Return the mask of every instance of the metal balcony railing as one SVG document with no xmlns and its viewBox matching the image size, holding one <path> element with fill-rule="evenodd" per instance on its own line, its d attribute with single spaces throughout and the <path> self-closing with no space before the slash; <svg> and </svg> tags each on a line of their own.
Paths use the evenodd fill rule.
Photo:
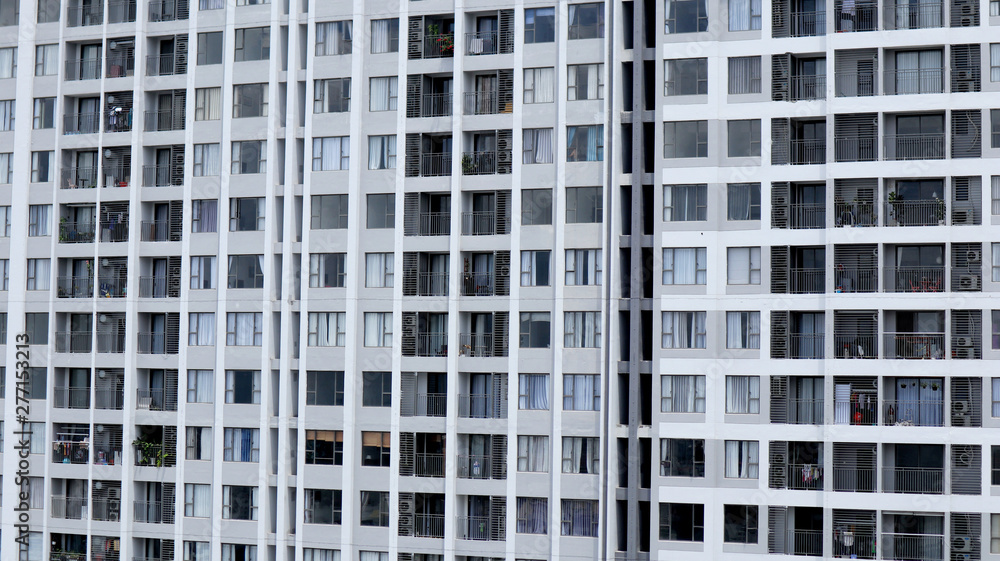
<svg viewBox="0 0 1000 561">
<path fill-rule="evenodd" d="M 824 358 L 824 353 L 825 335 L 821 333 L 812 333 L 808 334 L 798 333 L 792 333 L 788 335 L 789 345 L 788 358 L 797 359 L 820 359 Z"/>
<path fill-rule="evenodd" d="M 170 225 L 170 221 L 141 221 L 141 234 L 140 241 L 149 241 L 158 242 L 169 241 Z"/>
<path fill-rule="evenodd" d="M 179 18 L 177 0 L 151 0 L 148 5 L 148 22 L 160 22 L 173 21 Z"/>
<path fill-rule="evenodd" d="M 944 468 L 894 467 L 885 467 L 882 474 L 883 478 L 882 491 L 888 493 L 937 494 L 943 494 Z"/>
<path fill-rule="evenodd" d="M 878 337 L 876 333 L 859 333 L 845 328 L 843 331 L 835 331 L 834 338 L 834 350 L 835 358 L 864 359 L 879 359 L 878 346 Z"/>
<path fill-rule="evenodd" d="M 121 55 L 112 55 L 107 57 L 107 71 L 106 78 L 130 77 L 134 75 L 135 69 L 135 60 L 133 56 Z M 134 12 L 133 14 L 133 22 L 134 20 Z"/>
<path fill-rule="evenodd" d="M 791 91 L 791 97 L 793 101 L 825 99 L 826 95 L 826 77 L 821 75 L 801 75 L 797 76 L 792 76 L 790 81 Z"/>
<path fill-rule="evenodd" d="M 877 3 L 870 4 L 856 4 L 849 8 L 845 6 L 840 6 L 835 9 L 835 16 L 837 23 L 837 32 L 857 32 L 876 31 L 878 28 L 878 14 Z"/>
<path fill-rule="evenodd" d="M 419 513 L 414 515 L 414 537 L 444 538 L 445 519 L 443 514 L 421 514 Z"/>
<path fill-rule="evenodd" d="M 835 95 L 838 97 L 863 97 L 879 95 L 877 72 L 873 71 L 837 71 L 835 74 Z"/>
<path fill-rule="evenodd" d="M 884 414 L 883 419 L 885 425 L 906 426 L 944 426 L 944 400 L 915 400 L 883 400 L 883 407 Z"/>
<path fill-rule="evenodd" d="M 425 212 L 420 214 L 419 219 L 419 234 L 431 236 L 440 235 L 450 235 L 451 217 L 450 212 Z"/>
<path fill-rule="evenodd" d="M 452 156 L 450 152 L 448 153 L 425 153 L 420 155 L 420 177 L 451 176 Z"/>
<path fill-rule="evenodd" d="M 492 475 L 492 465 L 491 456 L 487 455 L 458 455 L 457 473 L 459 478 L 476 479 L 491 479 Z"/>
<path fill-rule="evenodd" d="M 65 68 L 64 79 L 69 81 L 82 80 L 90 80 L 99 79 L 101 75 L 101 68 L 102 62 L 100 58 L 88 58 L 86 59 L 71 59 L 66 61 Z"/>
<path fill-rule="evenodd" d="M 175 54 L 162 54 L 160 55 L 147 55 L 146 62 L 146 76 L 166 76 L 178 73 L 175 64 Z"/>
<path fill-rule="evenodd" d="M 825 269 L 821 268 L 791 268 L 788 270 L 789 278 L 789 292 L 793 294 L 811 294 L 824 293 L 826 281 Z"/>
<path fill-rule="evenodd" d="M 164 461 L 174 452 L 166 447 L 162 444 L 155 444 L 143 445 L 143 447 L 135 447 L 135 461 L 134 465 L 138 467 L 162 467 L 168 463 Z"/>
<path fill-rule="evenodd" d="M 168 278 L 165 276 L 141 276 L 139 279 L 139 296 L 145 298 L 164 298 L 168 297 Z"/>
<path fill-rule="evenodd" d="M 504 532 L 505 517 L 475 516 L 459 516 L 456 520 L 456 538 L 465 540 L 488 541 L 502 539 Z"/>
<path fill-rule="evenodd" d="M 941 359 L 945 357 L 945 333 L 924 332 L 920 333 L 910 332 L 885 332 L 884 337 L 885 358 L 890 359 Z"/>
<path fill-rule="evenodd" d="M 835 214 L 835 219 L 837 227 L 869 227 L 878 226 L 878 208 L 873 200 L 872 202 L 835 202 L 834 208 Z"/>
<path fill-rule="evenodd" d="M 96 388 L 94 391 L 94 408 L 105 410 L 121 410 L 123 407 L 124 393 L 122 388 Z"/>
<path fill-rule="evenodd" d="M 448 273 L 440 272 L 422 272 L 418 274 L 418 279 L 417 295 L 422 296 L 448 296 Z"/>
<path fill-rule="evenodd" d="M 489 175 L 497 173 L 498 152 L 494 151 L 474 151 L 472 152 L 463 152 L 462 159 L 462 167 L 463 175 Z"/>
<path fill-rule="evenodd" d="M 138 332 L 138 353 L 143 354 L 166 354 L 166 333 L 162 332 Z"/>
<path fill-rule="evenodd" d="M 129 238 L 128 233 L 128 221 L 126 216 L 125 220 L 113 222 L 101 222 L 99 226 L 99 242 L 127 242 Z M 102 278 L 102 283 L 105 282 Z"/>
<path fill-rule="evenodd" d="M 97 353 L 104 353 L 120 354 L 125 352 L 125 332 L 105 332 L 99 331 L 96 333 L 97 345 Z"/>
<path fill-rule="evenodd" d="M 825 10 L 812 11 L 792 12 L 790 15 L 790 32 L 792 37 L 796 37 L 817 36 L 826 34 L 826 14 Z"/>
<path fill-rule="evenodd" d="M 135 0 L 109 0 L 108 5 L 108 24 L 135 22 L 136 17 L 136 4 Z"/>
<path fill-rule="evenodd" d="M 108 109 L 104 113 L 105 132 L 109 133 L 122 132 L 127 132 L 131 131 L 132 119 L 132 108 L 120 108 Z"/>
<path fill-rule="evenodd" d="M 52 463 L 72 464 L 85 464 L 89 463 L 89 455 L 90 447 L 89 442 L 77 441 L 55 440 L 52 444 L 53 454 L 52 459 Z"/>
<path fill-rule="evenodd" d="M 884 272 L 885 278 L 885 291 L 890 292 L 945 292 L 945 267 L 939 267 L 887 267 Z"/>
<path fill-rule="evenodd" d="M 426 332 L 422 333 L 418 333 L 416 337 L 416 356 L 427 357 L 442 357 L 447 356 L 447 348 L 448 338 L 446 332 Z"/>
<path fill-rule="evenodd" d="M 941 561 L 945 560 L 944 543 L 944 535 L 919 534 L 885 533 L 884 531 L 881 535 L 881 559 L 888 561 L 908 561 L 912 560 L 931 561 Z"/>
<path fill-rule="evenodd" d="M 833 490 L 839 492 L 875 492 L 876 488 L 876 472 L 875 468 L 848 466 L 834 466 L 833 471 Z"/>
<path fill-rule="evenodd" d="M 92 243 L 95 241 L 96 227 L 96 223 L 92 221 L 88 222 L 70 222 L 60 222 L 59 243 Z"/>
<path fill-rule="evenodd" d="M 486 115 L 498 113 L 498 93 L 495 91 L 474 91 L 465 93 L 464 102 L 464 115 Z"/>
<path fill-rule="evenodd" d="M 946 220 L 947 212 L 947 203 L 941 199 L 926 199 L 922 200 L 898 200 L 885 203 L 886 226 L 929 226 L 938 225 Z"/>
<path fill-rule="evenodd" d="M 424 36 L 423 54 L 423 58 L 441 58 L 454 56 L 454 33 L 448 33 L 446 34 L 429 34 Z"/>
<path fill-rule="evenodd" d="M 78 167 L 66 167 L 62 168 L 60 187 L 64 189 L 95 188 L 97 184 L 97 178 L 98 168 L 95 166 L 82 166 Z"/>
<path fill-rule="evenodd" d="M 822 465 L 810 464 L 788 464 L 786 467 L 786 480 L 788 489 L 797 490 L 823 490 L 824 486 L 823 469 Z"/>
<path fill-rule="evenodd" d="M 416 398 L 415 411 L 415 416 L 440 417 L 446 416 L 447 406 L 447 394 L 441 393 L 430 393 L 426 394 L 417 394 Z"/>
<path fill-rule="evenodd" d="M 57 331 L 55 334 L 55 351 L 58 353 L 88 353 L 92 352 L 92 346 L 93 332 L 89 331 Z"/>
<path fill-rule="evenodd" d="M 791 228 L 796 229 L 821 229 L 826 227 L 826 209 L 824 204 L 820 203 L 791 203 L 789 207 L 790 214 L 789 218 Z"/>
<path fill-rule="evenodd" d="M 53 406 L 57 408 L 76 409 L 88 409 L 90 405 L 90 387 L 57 386 L 53 388 Z"/>
<path fill-rule="evenodd" d="M 166 394 L 165 390 L 161 388 L 137 388 L 136 393 L 136 410 L 163 411 L 175 410 L 176 408 L 168 405 L 165 400 Z"/>
<path fill-rule="evenodd" d="M 507 33 L 501 33 L 498 31 L 482 31 L 478 32 L 468 32 L 465 36 L 465 55 L 481 55 L 498 54 L 501 49 L 501 42 L 505 43 L 512 44 L 512 37 Z"/>
<path fill-rule="evenodd" d="M 67 7 L 67 27 L 95 26 L 103 24 L 103 2 L 93 2 L 95 3 L 72 5 Z"/>
<path fill-rule="evenodd" d="M 493 272 L 471 272 L 463 274 L 462 283 L 462 296 L 490 296 L 494 295 L 494 283 L 495 281 Z"/>
<path fill-rule="evenodd" d="M 86 112 L 82 113 L 69 113 L 64 116 L 64 134 L 95 134 L 100 132 L 101 115 L 100 112 Z"/>
<path fill-rule="evenodd" d="M 103 186 L 107 188 L 128 188 L 131 180 L 131 166 L 119 164 L 117 165 L 105 165 L 103 169 Z"/>
<path fill-rule="evenodd" d="M 59 298 L 89 298 L 93 297 L 94 291 L 94 281 L 92 276 L 62 276 L 57 278 L 57 294 Z"/>
<path fill-rule="evenodd" d="M 414 475 L 421 477 L 444 477 L 444 454 L 415 453 Z"/>
<path fill-rule="evenodd" d="M 438 93 L 436 94 L 426 94 L 422 95 L 421 100 L 420 117 L 427 117 L 452 116 L 453 93 Z"/>
<path fill-rule="evenodd" d="M 790 163 L 794 165 L 821 164 L 826 162 L 826 138 L 820 138 L 818 139 L 794 139 L 790 141 Z"/>
<path fill-rule="evenodd" d="M 460 356 L 477 357 L 486 357 L 501 356 L 495 354 L 494 341 L 493 333 L 460 333 Z"/>
<path fill-rule="evenodd" d="M 134 503 L 134 522 L 144 523 L 172 524 L 174 517 L 172 508 L 160 501 L 140 501 L 136 500 Z"/>
<path fill-rule="evenodd" d="M 840 293 L 853 293 L 878 292 L 878 267 L 864 267 L 846 266 L 839 264 L 834 268 L 834 291 Z"/>
<path fill-rule="evenodd" d="M 787 405 L 787 424 L 807 424 L 820 425 L 824 423 L 824 400 L 821 398 L 817 399 L 795 398 L 789 398 L 785 400 Z"/>
<path fill-rule="evenodd" d="M 172 185 L 171 165 L 157 165 L 143 165 L 143 186 L 152 187 L 162 187 Z"/>
<path fill-rule="evenodd" d="M 863 135 L 843 136 L 836 136 L 834 140 L 835 144 L 835 161 L 840 162 L 877 161 L 879 157 L 879 147 L 877 134 L 861 134 Z"/>
<path fill-rule="evenodd" d="M 885 95 L 898 95 L 940 93 L 944 93 L 944 79 L 945 73 L 943 68 L 923 68 L 919 69 L 907 69 L 887 70 L 885 74 Z"/>
<path fill-rule="evenodd" d="M 500 397 L 492 394 L 459 394 L 459 417 L 463 418 L 498 419 L 507 419 L 507 414 L 506 406 L 502 404 Z"/>
<path fill-rule="evenodd" d="M 462 235 L 495 235 L 497 230 L 497 213 L 494 211 L 473 211 L 462 213 Z"/>
<path fill-rule="evenodd" d="M 85 552 L 52 551 L 50 553 L 49 561 L 87 561 L 87 553 Z"/>
<path fill-rule="evenodd" d="M 151 110 L 144 113 L 144 131 L 148 132 L 157 131 L 163 131 L 184 130 L 184 120 L 174 118 L 175 112 L 171 110 L 161 111 Z"/>
<path fill-rule="evenodd" d="M 120 521 L 120 517 L 121 503 L 120 499 L 114 499 L 96 498 L 92 500 L 91 511 L 92 520 L 99 521 L 105 521 L 116 522 Z"/>
<path fill-rule="evenodd" d="M 122 449 L 121 445 L 96 445 L 94 448 L 94 454 L 93 461 L 95 465 L 122 465 Z M 109 507 L 113 505 L 113 501 L 108 500 Z M 121 407 L 116 408 L 121 410 Z"/>
<path fill-rule="evenodd" d="M 79 520 L 87 518 L 87 497 L 70 497 L 58 495 L 51 496 L 51 517 L 59 519 L 66 519 Z"/>
<path fill-rule="evenodd" d="M 800 555 L 821 557 L 823 553 L 823 532 L 818 530 L 797 530 L 792 530 L 792 541 L 791 545 L 792 551 L 788 552 L 794 555 Z"/>
<path fill-rule="evenodd" d="M 920 2 L 918 3 L 900 3 L 894 7 L 894 16 L 887 23 L 890 29 L 904 30 L 911 29 L 922 29 L 943 27 L 943 2 Z"/>
</svg>

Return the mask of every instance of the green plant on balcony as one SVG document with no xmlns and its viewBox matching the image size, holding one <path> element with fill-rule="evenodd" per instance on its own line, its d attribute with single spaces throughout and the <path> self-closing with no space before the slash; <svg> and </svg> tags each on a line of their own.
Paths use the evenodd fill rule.
<svg viewBox="0 0 1000 561">
<path fill-rule="evenodd" d="M 471 155 L 466 154 L 463 155 L 461 163 L 462 163 L 463 174 L 468 175 L 475 173 L 476 169 L 476 165 Z"/>
<path fill-rule="evenodd" d="M 935 197 L 935 200 L 937 204 L 935 208 L 935 215 L 937 220 L 939 224 L 943 224 L 945 217 L 946 206 L 945 201 L 939 198 Z"/>
<path fill-rule="evenodd" d="M 904 215 L 904 197 L 900 194 L 894 191 L 888 194 L 888 202 L 890 206 L 892 218 L 898 222 L 902 222 Z"/>
<path fill-rule="evenodd" d="M 441 33 L 440 26 L 436 24 L 429 24 L 427 28 L 428 37 L 430 38 L 437 47 L 438 51 L 443 55 L 453 55 L 454 51 L 454 38 L 453 34 L 445 33 Z"/>
<path fill-rule="evenodd" d="M 170 454 L 166 453 L 160 443 L 148 441 L 141 438 L 136 438 L 132 443 L 139 455 L 137 460 L 140 465 L 162 467 L 169 458 Z"/>
</svg>

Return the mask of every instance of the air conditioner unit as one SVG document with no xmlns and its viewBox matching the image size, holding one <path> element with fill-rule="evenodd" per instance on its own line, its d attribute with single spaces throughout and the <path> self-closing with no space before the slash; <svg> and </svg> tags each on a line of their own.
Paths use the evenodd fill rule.
<svg viewBox="0 0 1000 561">
<path fill-rule="evenodd" d="M 414 509 L 414 504 L 412 500 L 406 499 L 401 499 L 399 502 L 399 512 L 402 514 L 411 514 Z"/>
<path fill-rule="evenodd" d="M 513 143 L 512 139 L 504 137 L 498 138 L 498 151 L 509 151 L 513 149 Z"/>
<path fill-rule="evenodd" d="M 772 459 L 771 463 L 776 465 L 779 464 L 784 464 L 786 463 L 786 459 L 784 454 L 775 454 L 772 458 Z"/>
<path fill-rule="evenodd" d="M 498 162 L 503 163 L 507 163 L 511 162 L 512 154 L 510 150 L 499 150 L 497 153 L 497 158 Z"/>
<path fill-rule="evenodd" d="M 966 258 L 969 263 L 977 263 L 981 262 L 982 258 L 982 252 L 979 250 L 968 250 Z"/>
<path fill-rule="evenodd" d="M 959 284 L 958 289 L 967 291 L 980 289 L 980 277 L 975 275 L 961 275 L 959 278 Z"/>
<path fill-rule="evenodd" d="M 974 26 L 974 20 L 972 17 L 968 16 L 962 16 L 960 20 L 960 26 L 963 27 L 970 27 Z"/>
<path fill-rule="evenodd" d="M 966 209 L 962 210 L 957 210 L 953 211 L 952 218 L 952 224 L 974 224 L 974 211 Z"/>
<path fill-rule="evenodd" d="M 120 496 L 120 489 L 117 487 L 110 487 L 108 490 L 108 498 L 111 499 L 118 499 Z"/>
<path fill-rule="evenodd" d="M 953 349 L 954 356 L 958 359 L 974 359 L 974 348 L 962 347 L 964 348 L 959 348 Z"/>
<path fill-rule="evenodd" d="M 953 414 L 960 415 L 968 412 L 970 408 L 969 402 L 965 400 L 959 400 L 952 403 Z"/>
<path fill-rule="evenodd" d="M 971 420 L 971 416 L 968 414 L 964 414 L 960 415 L 953 415 L 952 420 L 952 426 L 957 427 L 968 427 L 972 426 Z"/>
<path fill-rule="evenodd" d="M 772 101 L 788 101 L 788 94 L 787 90 L 782 89 L 778 89 L 772 92 Z"/>
<path fill-rule="evenodd" d="M 971 538 L 966 536 L 961 536 L 959 537 L 953 537 L 952 542 L 952 552 L 971 552 L 972 547 Z"/>
<path fill-rule="evenodd" d="M 960 70 L 956 72 L 956 80 L 967 81 L 973 79 L 973 73 L 968 70 Z M 963 18 L 963 22 L 966 18 Z"/>
<path fill-rule="evenodd" d="M 973 338 L 969 337 L 960 336 L 955 338 L 955 346 L 960 347 L 973 347 L 974 343 Z"/>
</svg>

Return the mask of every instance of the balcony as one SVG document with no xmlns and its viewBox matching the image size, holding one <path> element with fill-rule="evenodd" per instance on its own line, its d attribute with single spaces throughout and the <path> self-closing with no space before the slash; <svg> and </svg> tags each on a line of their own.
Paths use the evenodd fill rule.
<svg viewBox="0 0 1000 561">
<path fill-rule="evenodd" d="M 787 358 L 798 359 L 820 359 L 824 358 L 825 335 L 822 333 L 791 333 L 788 335 L 789 345 L 788 354 Z"/>
<path fill-rule="evenodd" d="M 904 3 L 894 6 L 894 12 L 887 22 L 889 29 L 903 30 L 916 29 L 938 28 L 943 27 L 943 2 L 928 2 L 924 1 L 916 3 Z"/>
<path fill-rule="evenodd" d="M 494 284 L 495 278 L 493 272 L 471 272 L 463 274 L 462 287 L 462 296 L 490 296 L 494 295 Z M 463 339 L 463 350 L 465 344 Z"/>
<path fill-rule="evenodd" d="M 71 59 L 66 61 L 64 79 L 69 81 L 82 80 L 95 80 L 100 78 L 102 62 L 100 58 L 89 58 L 85 59 Z"/>
<path fill-rule="evenodd" d="M 146 59 L 146 76 L 166 76 L 183 73 L 176 71 L 175 64 L 175 54 L 161 54 L 159 55 L 148 55 Z"/>
<path fill-rule="evenodd" d="M 456 537 L 459 539 L 481 541 L 503 541 L 505 517 L 477 516 L 459 516 L 456 520 Z"/>
<path fill-rule="evenodd" d="M 424 36 L 423 54 L 421 58 L 450 58 L 454 56 L 454 33 L 437 34 L 428 34 Z"/>
<path fill-rule="evenodd" d="M 135 461 L 134 465 L 138 467 L 161 467 L 174 465 L 172 464 L 173 449 L 168 447 L 161 443 L 142 441 L 137 440 L 135 444 Z"/>
<path fill-rule="evenodd" d="M 800 75 L 791 77 L 790 85 L 791 89 L 791 101 L 826 99 L 826 77 L 821 75 Z"/>
<path fill-rule="evenodd" d="M 447 344 L 448 340 L 447 333 L 443 332 L 426 332 L 417 334 L 416 339 L 417 346 L 416 351 L 416 356 L 425 357 L 443 357 L 447 356 Z"/>
<path fill-rule="evenodd" d="M 106 78 L 130 77 L 134 75 L 135 67 L 135 60 L 133 56 L 121 55 L 113 55 L 107 57 L 107 71 Z"/>
<path fill-rule="evenodd" d="M 835 73 L 836 87 L 836 97 L 861 97 L 874 96 L 879 94 L 879 90 L 877 77 L 878 75 L 875 70 L 870 70 L 866 71 L 839 71 Z"/>
<path fill-rule="evenodd" d="M 507 356 L 507 352 L 508 344 L 506 339 L 500 340 L 495 340 L 493 333 L 462 333 L 460 336 L 460 356 L 477 357 L 502 357 Z M 498 343 L 502 348 L 497 348 Z"/>
<path fill-rule="evenodd" d="M 444 454 L 415 453 L 414 475 L 421 477 L 444 477 Z"/>
<path fill-rule="evenodd" d="M 165 389 L 159 388 L 137 388 L 136 393 L 136 409 L 148 411 L 169 411 L 176 410 L 176 407 L 168 407 L 165 400 L 166 394 Z"/>
<path fill-rule="evenodd" d="M 82 113 L 69 113 L 64 116 L 64 134 L 95 134 L 100 132 L 101 116 L 100 112 L 86 112 Z"/>
<path fill-rule="evenodd" d="M 840 293 L 869 293 L 878 291 L 878 271 L 877 267 L 869 267 L 847 266 L 839 264 L 835 268 L 835 292 Z"/>
<path fill-rule="evenodd" d="M 420 155 L 420 177 L 428 177 L 451 176 L 452 156 L 449 151 L 448 153 L 425 153 Z"/>
<path fill-rule="evenodd" d="M 821 268 L 789 268 L 789 292 L 795 294 L 820 294 L 825 292 L 825 269 Z"/>
<path fill-rule="evenodd" d="M 58 551 L 54 550 L 50 552 L 49 561 L 87 561 L 87 552 L 78 552 Z"/>
<path fill-rule="evenodd" d="M 167 354 L 166 345 L 166 332 L 138 332 L 138 353 L 143 354 Z"/>
<path fill-rule="evenodd" d="M 885 292 L 943 292 L 945 288 L 945 267 L 886 267 L 885 272 Z"/>
<path fill-rule="evenodd" d="M 491 175 L 499 173 L 510 173 L 506 170 L 498 171 L 498 161 L 501 154 L 507 155 L 509 160 L 509 152 L 491 151 L 474 151 L 470 152 L 463 152 L 462 161 L 462 169 L 463 175 Z"/>
<path fill-rule="evenodd" d="M 905 332 L 887 332 L 883 334 L 885 354 L 885 359 L 945 359 L 945 333 L 939 333 L 927 332 L 923 333 Z"/>
<path fill-rule="evenodd" d="M 450 235 L 451 217 L 450 212 L 422 212 L 419 216 L 419 234 L 428 236 L 445 235 Z M 448 280 L 445 280 L 446 285 Z"/>
<path fill-rule="evenodd" d="M 891 426 L 932 426 L 939 427 L 944 426 L 944 402 L 940 400 L 925 400 L 914 399 L 910 400 L 885 400 L 883 405 L 884 411 L 884 424 Z"/>
<path fill-rule="evenodd" d="M 106 164 L 103 169 L 103 186 L 109 188 L 129 188 L 131 177 L 131 166 L 128 164 L 120 164 L 110 165 Z"/>
<path fill-rule="evenodd" d="M 474 91 L 465 93 L 464 104 L 464 115 L 489 115 L 499 113 L 498 104 L 498 93 L 495 91 Z"/>
<path fill-rule="evenodd" d="M 51 498 L 51 517 L 59 519 L 81 520 L 87 518 L 87 497 L 75 497 L 59 496 L 53 495 Z"/>
<path fill-rule="evenodd" d="M 878 6 L 876 1 L 869 3 L 857 3 L 850 7 L 839 5 L 835 7 L 835 16 L 837 23 L 837 32 L 859 32 L 874 31 L 878 30 Z"/>
<path fill-rule="evenodd" d="M 472 211 L 462 213 L 462 235 L 495 235 L 497 232 L 497 211 Z"/>
<path fill-rule="evenodd" d="M 833 490 L 839 492 L 874 492 L 876 488 L 876 471 L 874 468 L 850 466 L 834 466 L 833 471 L 834 479 L 833 486 Z"/>
<path fill-rule="evenodd" d="M 143 170 L 142 185 L 146 187 L 163 187 L 172 185 L 171 165 L 144 165 Z"/>
<path fill-rule="evenodd" d="M 120 522 L 120 513 L 121 503 L 120 499 L 112 499 L 96 498 L 92 500 L 91 513 L 91 518 L 95 521 L 99 521 Z"/>
<path fill-rule="evenodd" d="M 184 130 L 185 122 L 181 119 L 174 119 L 175 112 L 170 110 L 162 111 L 151 110 L 144 113 L 144 132 L 165 131 Z"/>
<path fill-rule="evenodd" d="M 53 388 L 53 406 L 57 408 L 76 409 L 88 409 L 90 406 L 90 387 L 57 386 Z"/>
<path fill-rule="evenodd" d="M 81 441 L 55 440 L 52 444 L 53 454 L 52 463 L 71 464 L 81 465 L 89 463 L 89 442 Z"/>
<path fill-rule="evenodd" d="M 103 2 L 96 2 L 80 5 L 72 5 L 67 7 L 67 27 L 97 26 L 103 24 Z"/>
<path fill-rule="evenodd" d="M 838 136 L 834 138 L 835 146 L 835 161 L 840 162 L 877 161 L 879 157 L 878 138 L 876 134 L 863 134 L 865 135 L 847 136 Z"/>
<path fill-rule="evenodd" d="M 88 222 L 78 222 L 60 221 L 59 243 L 93 243 L 95 239 L 96 227 L 96 223 L 92 221 Z"/>
<path fill-rule="evenodd" d="M 160 501 L 140 501 L 136 500 L 134 503 L 134 521 L 139 523 L 174 524 L 174 515 L 172 506 Z"/>
<path fill-rule="evenodd" d="M 933 494 L 943 494 L 944 468 L 898 467 L 884 467 L 883 472 L 883 480 L 882 491 L 888 493 Z"/>
<path fill-rule="evenodd" d="M 95 388 L 94 393 L 95 403 L 94 408 L 105 410 L 121 410 L 123 407 L 123 390 L 120 388 Z"/>
<path fill-rule="evenodd" d="M 465 38 L 465 54 L 473 56 L 480 55 L 486 55 L 502 53 L 507 53 L 512 50 L 508 47 L 513 45 L 513 36 L 509 33 L 502 33 L 498 31 L 482 31 L 478 32 L 467 32 Z"/>
<path fill-rule="evenodd" d="M 888 70 L 885 73 L 885 95 L 900 95 L 941 93 L 945 92 L 944 80 L 945 72 L 943 68 L 920 68 L 916 69 Z"/>
<path fill-rule="evenodd" d="M 92 352 L 92 346 L 93 332 L 89 331 L 58 331 L 54 334 L 55 338 L 55 351 L 58 353 L 88 353 Z"/>
<path fill-rule="evenodd" d="M 136 4 L 135 0 L 109 0 L 108 5 L 108 24 L 135 22 L 136 17 Z"/>
<path fill-rule="evenodd" d="M 790 141 L 790 163 L 795 165 L 822 164 L 826 162 L 826 142 L 825 138 L 812 138 L 810 139 L 794 139 Z"/>
<path fill-rule="evenodd" d="M 823 533 L 819 530 L 800 530 L 796 529 L 791 531 L 791 536 L 792 540 L 790 554 L 796 555 L 822 557 L 823 553 Z"/>
<path fill-rule="evenodd" d="M 100 223 L 99 242 L 127 242 L 129 233 L 127 215 L 120 221 L 103 221 Z M 124 282 L 121 282 L 122 287 L 124 290 Z"/>
<path fill-rule="evenodd" d="M 449 291 L 448 282 L 448 273 L 442 272 L 419 272 L 418 277 L 417 296 L 447 296 Z"/>
<path fill-rule="evenodd" d="M 94 450 L 94 457 L 93 461 L 94 465 L 122 465 L 122 449 L 121 445 L 95 445 Z M 123 409 L 119 405 L 118 410 Z M 95 501 L 95 508 L 97 507 L 97 502 Z M 109 500 L 109 508 L 112 506 Z"/>
<path fill-rule="evenodd" d="M 786 464 L 787 488 L 793 490 L 823 490 L 823 467 L 818 465 L 810 464 Z"/>
<path fill-rule="evenodd" d="M 947 205 L 943 199 L 904 200 L 895 197 L 895 193 L 890 193 L 889 201 L 885 203 L 886 226 L 925 226 L 942 225 L 946 217 Z"/>
<path fill-rule="evenodd" d="M 166 241 L 170 241 L 170 221 L 141 221 L 141 234 L 140 241 L 162 242 Z"/>
<path fill-rule="evenodd" d="M 98 168 L 94 166 L 82 166 L 78 167 L 66 167 L 62 168 L 60 188 L 65 189 L 86 189 L 95 188 L 97 185 Z"/>
<path fill-rule="evenodd" d="M 459 417 L 464 418 L 493 419 L 507 419 L 507 411 L 504 398 L 490 394 L 459 394 Z"/>
<path fill-rule="evenodd" d="M 99 332 L 96 333 L 97 343 L 97 353 L 104 353 L 120 354 L 125 352 L 125 332 Z"/>
<path fill-rule="evenodd" d="M 825 10 L 791 12 L 790 17 L 790 33 L 792 37 L 797 37 L 818 36 L 826 34 L 826 14 Z"/>
<path fill-rule="evenodd" d="M 164 276 L 141 276 L 139 279 L 139 296 L 143 298 L 165 298 L 169 296 L 168 289 L 168 279 Z"/>
<path fill-rule="evenodd" d="M 945 560 L 944 551 L 944 535 L 922 534 L 885 533 L 881 534 L 881 559 L 888 561 L 907 561 L 911 560 L 932 561 L 941 561 Z M 958 555 L 956 559 L 961 559 L 962 555 Z"/>
<path fill-rule="evenodd" d="M 429 393 L 425 394 L 416 394 L 415 416 L 438 417 L 445 417 L 447 409 L 447 394 L 439 393 Z"/>
<path fill-rule="evenodd" d="M 94 291 L 94 281 L 92 276 L 62 276 L 57 278 L 57 293 L 59 298 L 89 298 L 93 297 Z"/>
<path fill-rule="evenodd" d="M 490 455 L 458 455 L 457 475 L 459 478 L 472 479 L 492 479 L 492 460 Z"/>
<path fill-rule="evenodd" d="M 127 293 L 126 279 L 122 278 L 106 279 L 100 277 L 98 287 L 98 296 L 104 298 L 122 298 L 126 297 Z"/>
<path fill-rule="evenodd" d="M 852 332 L 852 329 L 846 329 L 842 331 L 836 330 L 834 338 L 834 350 L 836 358 L 865 359 L 878 359 L 878 336 L 873 332 Z"/>
<path fill-rule="evenodd" d="M 179 19 L 187 19 L 183 14 L 179 13 L 178 0 L 151 0 L 148 6 L 148 22 L 160 22 L 173 21 Z"/>
<path fill-rule="evenodd" d="M 131 132 L 132 116 L 132 108 L 117 108 L 104 111 L 105 133 L 127 132 Z M 106 164 L 105 168 L 109 167 Z"/>
<path fill-rule="evenodd" d="M 431 117 L 452 116 L 452 111 L 453 95 L 450 93 L 436 93 L 434 94 L 425 94 L 421 96 L 421 104 L 419 114 L 420 117 Z"/>
<path fill-rule="evenodd" d="M 445 519 L 443 514 L 421 514 L 419 513 L 414 515 L 414 537 L 444 538 Z"/>
</svg>

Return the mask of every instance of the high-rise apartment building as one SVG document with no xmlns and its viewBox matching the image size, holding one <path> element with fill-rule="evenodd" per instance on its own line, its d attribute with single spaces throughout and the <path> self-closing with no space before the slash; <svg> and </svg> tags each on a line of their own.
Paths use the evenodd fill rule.
<svg viewBox="0 0 1000 561">
<path fill-rule="evenodd" d="M 0 561 L 475 561 L 764 559 L 782 555 L 889 560 L 978 561 L 1000 553 L 1000 513 L 988 497 L 1000 492 L 1000 451 L 986 429 L 1000 427 L 1000 378 L 987 366 L 1000 357 L 1000 307 L 989 304 L 1000 274 L 1000 172 L 984 164 L 1000 154 L 1000 43 L 991 44 L 991 24 L 1000 25 L 1000 0 L 774 0 L 508 1 L 386 0 L 0 0 L 0 341 L 4 350 Z M 29 386 L 20 386 L 16 335 L 30 338 Z M 27 516 L 26 548 L 13 541 Z M 21 424 L 19 395 L 31 408 Z"/>
</svg>

